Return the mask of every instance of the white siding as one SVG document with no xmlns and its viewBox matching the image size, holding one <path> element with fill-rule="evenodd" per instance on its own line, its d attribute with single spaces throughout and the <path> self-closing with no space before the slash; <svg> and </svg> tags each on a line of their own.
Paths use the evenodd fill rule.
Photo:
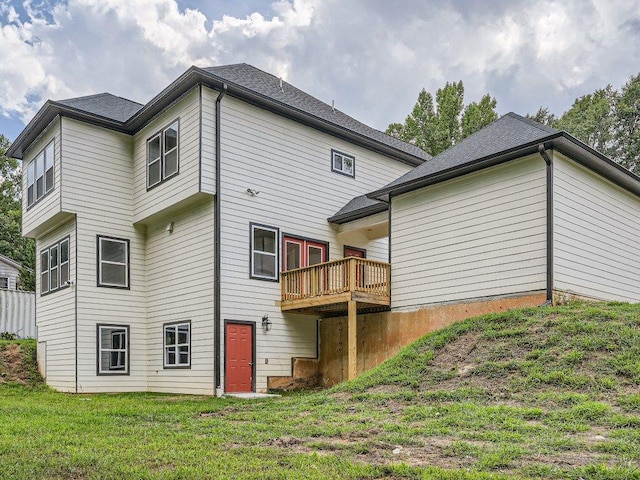
<svg viewBox="0 0 640 480">
<path fill-rule="evenodd" d="M 63 118 L 64 195 L 63 202 L 64 208 L 76 213 L 78 244 L 77 252 L 78 274 L 76 281 L 79 346 L 78 351 L 78 391 L 83 392 L 112 391 L 137 391 L 146 389 L 146 352 L 144 227 L 133 227 L 132 220 L 133 191 L 132 184 L 131 137 L 69 119 Z M 97 376 L 97 324 L 130 325 L 130 374 L 126 376 Z M 130 289 L 97 287 L 97 238 L 98 234 L 130 240 Z"/>
<path fill-rule="evenodd" d="M 0 332 L 7 332 L 15 334 L 21 338 L 37 338 L 37 331 L 35 321 L 35 293 L 15 290 L 0 290 Z"/>
<path fill-rule="evenodd" d="M 215 193 L 215 106 L 217 97 L 219 92 L 202 86 L 202 103 L 201 107 L 202 137 L 201 146 L 202 150 L 201 155 L 201 191 L 207 193 L 211 194 Z"/>
<path fill-rule="evenodd" d="M 39 257 L 40 251 L 69 236 L 70 243 L 69 249 L 70 265 L 70 281 L 76 281 L 76 246 L 75 223 L 71 221 L 36 239 L 36 322 L 38 330 L 38 340 L 47 346 L 39 351 L 44 352 L 47 358 L 39 358 L 39 363 L 46 366 L 46 376 L 48 385 L 57 390 L 71 392 L 75 391 L 75 302 L 76 290 L 74 286 L 62 289 L 41 297 L 40 273 L 41 274 Z"/>
<path fill-rule="evenodd" d="M 25 236 L 35 237 L 34 230 L 46 222 L 51 220 L 55 215 L 61 212 L 61 173 L 62 163 L 61 152 L 60 119 L 58 117 L 49 124 L 38 138 L 26 151 L 23 158 L 23 170 L 25 173 L 22 179 L 23 193 L 22 198 L 23 208 L 22 231 Z M 27 167 L 36 157 L 53 139 L 55 143 L 54 164 L 54 189 L 43 197 L 30 208 L 27 207 Z"/>
<path fill-rule="evenodd" d="M 257 390 L 265 390 L 268 376 L 291 376 L 291 357 L 316 357 L 316 317 L 282 313 L 275 303 L 280 299 L 280 283 L 249 279 L 249 259 L 250 221 L 279 228 L 281 234 L 293 234 L 330 243 L 330 259 L 343 258 L 343 247 L 326 218 L 333 215 L 353 197 L 373 190 L 405 173 L 410 167 L 365 149 L 250 105 L 228 95 L 222 101 L 221 128 L 222 178 L 221 204 L 222 254 L 222 277 L 221 296 L 222 320 L 256 321 Z M 355 156 L 356 178 L 351 178 L 331 171 L 331 148 Z M 377 240 L 354 246 L 367 248 L 370 258 L 387 259 L 385 242 Z M 273 324 L 271 332 L 264 332 L 260 320 L 267 313 Z M 248 188 L 260 191 L 257 196 L 247 195 Z"/>
<path fill-rule="evenodd" d="M 532 156 L 412 192 L 393 199 L 392 208 L 392 308 L 416 308 L 425 304 L 541 290 L 545 288 L 546 274 L 546 241 L 545 162 L 538 156 Z"/>
<path fill-rule="evenodd" d="M 640 199 L 636 196 L 556 152 L 554 156 L 554 288 L 558 290 L 601 299 L 640 302 L 640 258 L 637 253 L 640 242 Z"/>
<path fill-rule="evenodd" d="M 134 178 L 133 219 L 134 223 L 145 221 L 149 217 L 191 197 L 199 192 L 200 165 L 199 160 L 199 127 L 200 123 L 199 88 L 195 87 L 164 112 L 138 132 L 134 138 L 134 168 L 133 172 Z M 147 191 L 147 140 L 177 119 L 179 119 L 179 173 L 173 177 Z"/>
<path fill-rule="evenodd" d="M 213 339 L 214 325 L 213 305 L 214 275 L 214 221 L 213 202 L 209 200 L 185 211 L 180 212 L 148 227 L 148 235 L 146 253 L 147 272 L 148 358 L 148 389 L 152 391 L 214 395 Z M 191 321 L 191 369 L 163 369 L 163 324 L 178 321 Z M 166 231 L 166 225 L 173 221 L 173 233 Z"/>
<path fill-rule="evenodd" d="M 18 281 L 19 274 L 19 270 L 15 267 L 6 263 L 0 258 L 0 277 L 4 277 L 8 279 L 8 290 L 16 290 Z"/>
</svg>

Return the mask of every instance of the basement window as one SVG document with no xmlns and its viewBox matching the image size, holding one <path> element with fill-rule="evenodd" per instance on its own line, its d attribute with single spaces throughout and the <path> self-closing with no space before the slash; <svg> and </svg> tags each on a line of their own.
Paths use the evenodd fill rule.
<svg viewBox="0 0 640 480">
<path fill-rule="evenodd" d="M 177 323 L 164 324 L 164 368 L 190 368 L 190 322 L 181 322 Z"/>
<path fill-rule="evenodd" d="M 97 371 L 98 375 L 129 375 L 129 326 L 111 325 L 97 325 L 98 347 Z"/>
</svg>

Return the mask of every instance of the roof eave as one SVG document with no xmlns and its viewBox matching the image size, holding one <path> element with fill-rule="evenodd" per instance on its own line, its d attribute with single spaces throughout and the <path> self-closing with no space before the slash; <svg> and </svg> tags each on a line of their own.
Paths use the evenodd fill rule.
<svg viewBox="0 0 640 480">
<path fill-rule="evenodd" d="M 466 164 L 454 167 L 426 176 L 404 182 L 403 183 L 383 188 L 367 194 L 368 198 L 382 201 L 389 202 L 389 197 L 407 193 L 420 188 L 471 173 L 533 153 L 537 152 L 537 148 L 541 143 L 550 148 L 554 139 L 562 136 L 563 131 L 548 136 L 529 143 L 475 160 Z"/>
<path fill-rule="evenodd" d="M 369 216 L 389 210 L 388 209 L 388 204 L 384 203 L 380 204 L 373 205 L 350 212 L 338 215 L 335 215 L 327 219 L 328 223 L 338 224 L 338 225 L 350 222 L 356 220 L 368 217 Z"/>
<path fill-rule="evenodd" d="M 124 123 L 113 120 L 59 103 L 54 101 L 48 100 L 27 125 L 7 150 L 6 155 L 12 158 L 22 159 L 25 152 L 49 124 L 58 116 L 63 116 L 87 122 L 96 125 L 121 132 L 126 132 Z"/>
</svg>

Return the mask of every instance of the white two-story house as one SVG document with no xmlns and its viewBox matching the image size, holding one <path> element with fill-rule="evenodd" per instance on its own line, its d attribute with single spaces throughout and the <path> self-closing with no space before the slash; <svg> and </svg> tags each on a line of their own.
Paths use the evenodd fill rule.
<svg viewBox="0 0 640 480">
<path fill-rule="evenodd" d="M 207 394 L 259 391 L 317 374 L 319 318 L 327 312 L 336 315 L 384 309 L 389 307 L 388 223 L 386 210 L 363 195 L 388 183 L 430 158 L 425 152 L 371 128 L 269 74 L 245 64 L 205 68 L 192 67 L 145 105 L 108 94 L 46 102 L 12 145 L 7 154 L 23 160 L 23 235 L 36 238 L 38 357 L 48 385 L 66 392 L 150 391 Z M 326 219 L 345 212 L 353 220 L 339 225 Z M 333 301 L 318 301 L 318 293 L 332 293 Z M 321 263 L 317 270 L 303 268 Z"/>
</svg>

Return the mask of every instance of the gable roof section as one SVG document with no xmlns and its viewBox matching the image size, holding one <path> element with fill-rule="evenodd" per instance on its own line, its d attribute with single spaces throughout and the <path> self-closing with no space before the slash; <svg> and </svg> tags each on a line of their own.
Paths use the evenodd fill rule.
<svg viewBox="0 0 640 480">
<path fill-rule="evenodd" d="M 141 109 L 143 105 L 133 101 L 107 93 L 99 94 L 57 101 L 56 103 L 78 110 L 119 122 L 124 122 Z"/>
<path fill-rule="evenodd" d="M 339 111 L 285 82 L 280 89 L 280 79 L 246 63 L 208 68 L 191 67 L 144 106 L 135 102 L 106 93 L 58 101 L 47 101 L 8 149 L 7 156 L 20 158 L 43 129 L 59 114 L 124 133 L 134 134 L 153 118 L 162 112 L 174 101 L 199 83 L 220 91 L 226 88 L 228 94 L 317 129 L 390 156 L 413 166 L 418 165 L 430 157 L 427 153 L 411 144 L 399 140 L 372 128 Z"/>
<path fill-rule="evenodd" d="M 640 178 L 636 175 L 567 133 L 538 123 L 511 112 L 419 166 L 382 188 L 366 195 L 371 199 L 389 201 L 390 195 L 396 195 L 408 192 L 524 156 L 538 152 L 540 145 L 547 149 L 556 149 L 622 187 L 640 196 Z"/>
<path fill-rule="evenodd" d="M 4 263 L 18 270 L 20 270 L 21 266 L 22 265 L 18 262 L 4 255 L 0 254 L 0 262 Z"/>
</svg>

